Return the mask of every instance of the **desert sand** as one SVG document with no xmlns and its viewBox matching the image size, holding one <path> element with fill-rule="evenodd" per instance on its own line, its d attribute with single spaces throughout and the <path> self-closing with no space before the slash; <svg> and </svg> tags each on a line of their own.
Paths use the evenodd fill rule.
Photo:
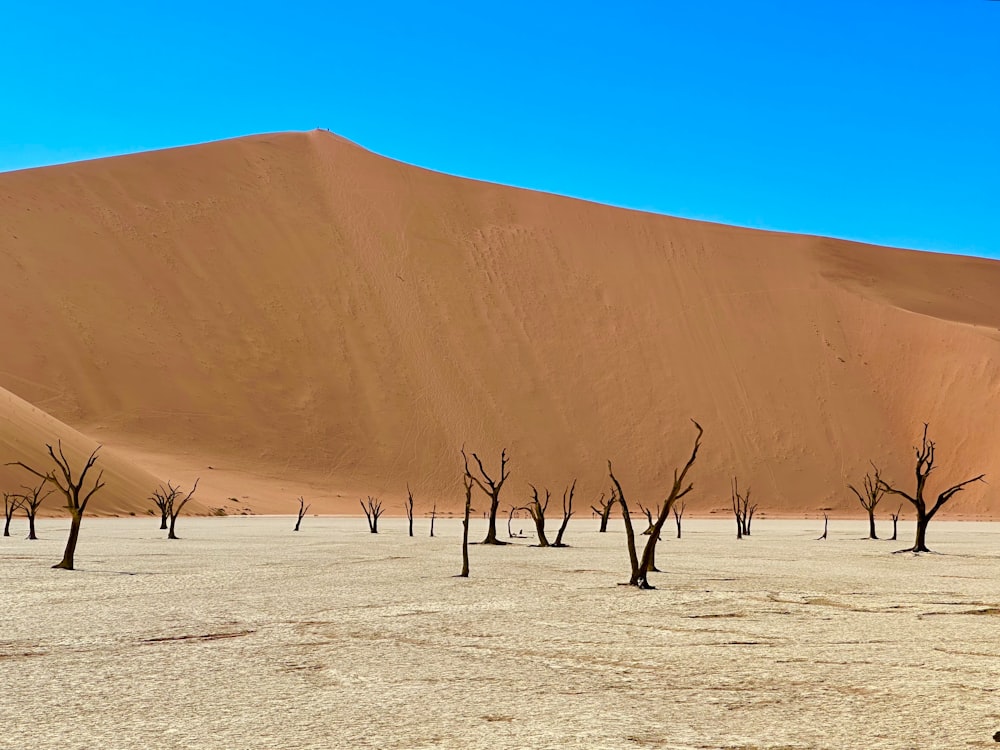
<svg viewBox="0 0 1000 750">
<path fill-rule="evenodd" d="M 576 476 L 582 503 L 607 488 L 606 461 L 611 458 L 632 499 L 655 503 L 691 444 L 691 417 L 705 426 L 705 446 L 693 473 L 692 511 L 703 514 L 728 506 L 730 477 L 752 488 L 763 512 L 779 515 L 861 512 L 845 484 L 859 479 L 873 458 L 892 482 L 912 477 L 912 448 L 926 420 L 938 445 L 937 486 L 978 474 L 1000 477 L 1000 426 L 994 410 L 1000 383 L 1000 263 L 694 222 L 442 175 L 381 157 L 325 131 L 268 135 L 0 175 L 0 457 L 41 462 L 44 442 L 59 438 L 79 458 L 101 442 L 110 484 L 93 500 L 93 513 L 144 513 L 149 490 L 157 481 L 202 482 L 193 511 L 291 512 L 300 493 L 321 513 L 358 513 L 358 497 L 379 494 L 396 507 L 409 481 L 419 504 L 457 509 L 461 503 L 459 447 L 464 444 L 494 466 L 505 446 L 511 455 L 510 502 L 523 502 L 529 481 L 559 491 Z M 978 485 L 945 507 L 952 518 L 997 516 L 993 487 Z M 25 476 L 0 466 L 0 486 L 16 488 Z"/>
<path fill-rule="evenodd" d="M 306 518 L 297 534 L 290 518 L 185 518 L 178 527 L 182 540 L 167 542 L 152 519 L 88 519 L 73 574 L 50 571 L 64 542 L 67 520 L 41 520 L 39 542 L 24 541 L 22 520 L 0 544 L 4 581 L 0 595 L 0 747 L 42 750 L 240 748 L 246 750 L 354 748 L 661 748 L 946 750 L 995 747 L 991 737 L 1000 727 L 996 523 L 936 522 L 930 529 L 937 555 L 891 555 L 901 542 L 863 540 L 865 522 L 834 522 L 829 539 L 818 543 L 816 521 L 757 521 L 753 537 L 737 542 L 729 522 L 692 520 L 680 541 L 669 535 L 661 542 L 656 592 L 616 586 L 628 569 L 621 525 L 602 535 L 591 518 L 570 523 L 567 549 L 472 547 L 472 578 L 453 578 L 459 567 L 460 522 L 440 520 L 433 540 L 422 518 L 410 540 L 400 519 L 383 519 L 383 533 L 372 537 L 362 519 Z M 913 524 L 903 523 L 900 537 L 911 539 Z M 485 532 L 481 521 L 473 522 L 475 539 Z"/>
</svg>

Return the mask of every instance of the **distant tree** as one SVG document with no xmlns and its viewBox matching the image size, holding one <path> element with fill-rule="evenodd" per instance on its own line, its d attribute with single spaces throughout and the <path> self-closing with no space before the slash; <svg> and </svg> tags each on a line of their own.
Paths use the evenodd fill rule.
<svg viewBox="0 0 1000 750">
<path fill-rule="evenodd" d="M 642 535 L 649 535 L 652 533 L 655 526 L 654 514 L 651 510 L 640 503 L 638 504 L 639 508 L 646 517 L 647 521 L 647 527 L 642 533 Z M 660 506 L 657 506 L 657 518 L 659 514 Z"/>
<path fill-rule="evenodd" d="M 379 517 L 384 513 L 380 499 L 376 497 L 368 496 L 366 500 L 360 502 L 367 519 L 370 533 L 374 534 L 378 534 L 378 523 Z"/>
<path fill-rule="evenodd" d="M 160 512 L 161 523 L 160 530 L 168 530 L 169 506 L 170 500 L 168 495 L 172 490 L 176 496 L 176 490 L 164 488 L 162 486 L 154 490 L 149 499 Z"/>
<path fill-rule="evenodd" d="M 675 505 L 672 511 L 675 518 L 677 538 L 680 539 L 682 535 L 682 520 L 686 506 L 685 501 Z"/>
<path fill-rule="evenodd" d="M 540 501 L 539 493 L 537 489 L 534 485 L 529 484 L 532 490 L 532 499 L 526 507 L 535 525 L 538 542 L 538 547 L 546 547 L 550 546 L 545 533 L 545 514 L 550 498 L 550 493 L 548 489 L 544 489 L 545 497 L 544 502 Z"/>
<path fill-rule="evenodd" d="M 591 508 L 594 513 L 600 516 L 601 521 L 599 531 L 601 533 L 606 533 L 609 518 L 617 500 L 613 490 L 611 497 L 606 499 L 604 492 L 594 506 L 591 504 Z"/>
<path fill-rule="evenodd" d="M 744 494 L 740 494 L 738 487 L 738 481 L 735 476 L 732 481 L 732 507 L 737 525 L 737 539 L 741 539 L 745 536 L 750 536 L 752 518 L 758 506 L 750 503 L 750 489 L 748 488 Z"/>
<path fill-rule="evenodd" d="M 563 518 L 555 540 L 553 544 L 554 547 L 563 547 L 568 546 L 562 541 L 570 519 L 573 513 L 573 499 L 575 492 L 576 479 L 574 479 L 570 487 L 563 491 L 562 506 Z"/>
<path fill-rule="evenodd" d="M 22 507 L 24 499 L 22 494 L 11 493 L 3 492 L 4 501 L 5 523 L 3 536 L 7 537 L 11 536 L 10 531 L 10 525 L 15 512 Z"/>
<path fill-rule="evenodd" d="M 823 532 L 821 536 L 816 539 L 818 540 L 823 540 L 827 539 L 828 535 L 828 522 L 829 518 L 826 512 L 823 513 L 824 519 L 824 528 Z"/>
<path fill-rule="evenodd" d="M 853 485 L 848 485 L 851 490 L 857 497 L 863 508 L 867 511 L 869 520 L 869 538 L 874 540 L 878 539 L 875 524 L 875 509 L 885 493 L 880 484 L 879 472 L 876 468 L 873 477 L 869 471 L 863 479 L 863 493 Z"/>
<path fill-rule="evenodd" d="M 24 492 L 21 496 L 22 499 L 21 506 L 25 511 L 29 525 L 28 540 L 37 540 L 35 522 L 37 511 L 43 501 L 56 490 L 51 489 L 43 494 L 43 490 L 47 482 L 43 481 L 38 485 L 33 487 L 29 486 L 23 486 Z"/>
<path fill-rule="evenodd" d="M 71 525 L 63 557 L 53 568 L 74 570 L 74 557 L 83 516 L 90 498 L 105 485 L 102 481 L 103 469 L 90 489 L 84 493 L 83 488 L 87 474 L 97 461 L 100 445 L 90 454 L 78 476 L 74 480 L 74 473 L 69 461 L 65 456 L 59 440 L 58 444 L 58 456 L 50 444 L 46 445 L 50 457 L 55 464 L 55 468 L 44 472 L 38 470 L 19 461 L 7 464 L 20 466 L 45 482 L 53 485 L 65 496 L 68 510 L 71 516 Z"/>
<path fill-rule="evenodd" d="M 927 438 L 928 424 L 924 424 L 921 448 L 914 447 L 916 462 L 915 468 L 916 486 L 913 496 L 880 478 L 877 484 L 884 492 L 900 496 L 912 504 L 917 512 L 915 541 L 913 547 L 899 551 L 929 552 L 926 543 L 926 532 L 928 524 L 941 507 L 968 485 L 975 482 L 983 481 L 985 475 L 981 474 L 949 487 L 939 494 L 934 504 L 928 510 L 924 495 L 927 478 L 934 468 L 936 443 Z"/>
<path fill-rule="evenodd" d="M 178 539 L 175 530 L 176 521 L 183 508 L 192 498 L 197 488 L 200 477 L 195 480 L 192 490 L 184 497 L 180 499 L 180 493 L 182 490 L 178 486 L 171 496 L 168 508 L 169 523 L 168 538 L 174 540 Z"/>
<path fill-rule="evenodd" d="M 408 484 L 406 485 L 407 492 L 407 499 L 404 504 L 404 507 L 408 521 L 408 534 L 411 538 L 414 536 L 413 523 L 414 501 L 413 496 Z"/>
<path fill-rule="evenodd" d="M 434 536 L 434 529 L 436 514 L 436 500 L 432 508 L 430 519 L 430 537 L 433 538 Z"/>
<path fill-rule="evenodd" d="M 463 523 L 462 558 L 462 568 L 458 577 L 469 578 L 469 563 L 468 544 L 471 507 L 471 499 L 473 483 L 475 479 L 472 475 L 469 469 L 468 458 L 466 455 L 463 447 L 461 452 L 464 460 L 464 469 L 463 484 L 465 492 L 465 501 Z"/>
<path fill-rule="evenodd" d="M 494 481 L 486 472 L 481 461 L 476 453 L 471 454 L 477 465 L 481 477 L 469 474 L 475 483 L 490 499 L 490 506 L 488 516 L 489 521 L 487 535 L 481 544 L 498 545 L 503 545 L 507 543 L 497 538 L 496 529 L 496 517 L 499 505 L 499 498 L 502 487 L 509 476 L 507 465 L 508 459 L 505 448 L 501 454 L 501 461 L 499 479 Z"/>
<path fill-rule="evenodd" d="M 632 571 L 628 584 L 644 589 L 656 588 L 649 584 L 647 577 L 653 565 L 656 544 L 663 526 L 669 515 L 674 504 L 693 489 L 693 483 L 686 483 L 687 474 L 695 461 L 700 447 L 703 429 L 696 421 L 692 421 L 698 431 L 691 454 L 687 462 L 681 470 L 675 469 L 673 484 L 666 498 L 661 505 L 654 529 L 648 537 L 641 558 L 637 555 L 634 532 L 626 498 L 622 488 L 614 474 L 610 460 L 608 465 L 610 478 L 615 489 L 626 527 L 626 538 Z"/>
<path fill-rule="evenodd" d="M 308 511 L 311 505 L 305 504 L 304 497 L 300 496 L 298 499 L 299 507 L 297 514 L 297 520 L 293 531 L 296 532 L 300 530 L 300 525 L 303 518 Z"/>
<path fill-rule="evenodd" d="M 890 514 L 893 524 L 893 532 L 891 538 L 892 542 L 897 540 L 897 529 L 898 521 L 900 517 L 902 506 L 900 505 L 896 512 Z"/>
</svg>

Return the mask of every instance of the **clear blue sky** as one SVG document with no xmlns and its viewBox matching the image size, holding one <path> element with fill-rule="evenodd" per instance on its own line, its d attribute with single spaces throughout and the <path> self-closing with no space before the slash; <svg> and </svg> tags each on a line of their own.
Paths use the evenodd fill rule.
<svg viewBox="0 0 1000 750">
<path fill-rule="evenodd" d="M 836 236 L 890 245 L 1000 257 L 1000 2 L 988 0 L 845 0 L 833 3 L 798 0 L 627 0 L 612 2 L 424 2 L 284 2 L 58 3 L 10 0 L 0 15 L 0 171 L 272 131 L 328 128 L 378 153 L 440 171 L 663 213 L 748 226 Z"/>
</svg>

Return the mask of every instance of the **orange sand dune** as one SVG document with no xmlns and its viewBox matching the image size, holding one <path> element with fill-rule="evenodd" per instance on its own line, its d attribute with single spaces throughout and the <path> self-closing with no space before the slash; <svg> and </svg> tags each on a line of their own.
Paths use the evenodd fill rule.
<svg viewBox="0 0 1000 750">
<path fill-rule="evenodd" d="M 503 446 L 512 458 L 506 501 L 522 502 L 529 481 L 558 491 L 577 476 L 581 507 L 605 489 L 609 457 L 632 500 L 655 504 L 690 447 L 695 417 L 706 429 L 689 506 L 702 513 L 727 506 L 732 474 L 750 487 L 763 512 L 860 511 L 846 487 L 876 458 L 890 479 L 912 478 L 911 446 L 928 420 L 940 453 L 931 488 L 981 471 L 1000 479 L 1000 422 L 995 417 L 1000 378 L 1000 262 L 896 250 L 820 238 L 763 232 L 670 218 L 446 176 L 382 158 L 326 132 L 264 136 L 0 175 L 0 318 L 4 326 L 0 385 L 54 418 L 24 416 L 27 406 L 13 399 L 0 420 L 0 450 L 38 460 L 43 442 L 71 424 L 81 450 L 96 439 L 134 466 L 102 506 L 107 512 L 146 511 L 138 485 L 168 478 L 187 483 L 202 476 L 202 506 L 288 513 L 301 493 L 321 512 L 356 512 L 360 494 L 381 494 L 395 507 L 409 481 L 421 510 L 461 504 L 459 448 L 463 443 L 495 467 Z M 958 496 L 949 506 L 954 514 L 997 516 L 1000 505 L 991 486 L 979 485 Z"/>
</svg>

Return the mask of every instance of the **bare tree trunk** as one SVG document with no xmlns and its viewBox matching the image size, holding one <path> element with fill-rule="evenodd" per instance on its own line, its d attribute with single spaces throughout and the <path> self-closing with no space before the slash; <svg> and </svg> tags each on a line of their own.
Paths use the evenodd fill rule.
<svg viewBox="0 0 1000 750">
<path fill-rule="evenodd" d="M 597 506 L 592 505 L 591 509 L 600 516 L 600 524 L 599 533 L 606 533 L 610 515 L 613 509 L 616 499 L 614 495 L 606 501 L 602 492 L 601 498 L 597 501 Z"/>
<path fill-rule="evenodd" d="M 168 530 L 168 515 L 165 508 L 161 512 L 161 523 L 160 530 Z"/>
<path fill-rule="evenodd" d="M 896 513 L 891 514 L 891 517 L 893 525 L 893 530 L 891 540 L 893 541 L 897 541 L 897 528 L 902 506 L 900 506 Z"/>
<path fill-rule="evenodd" d="M 311 506 L 305 504 L 304 497 L 300 496 L 298 499 L 299 503 L 299 507 L 297 515 L 297 520 L 293 532 L 299 532 L 301 523 L 304 516 Z"/>
<path fill-rule="evenodd" d="M 488 517 L 488 529 L 486 537 L 481 544 L 496 545 L 503 545 L 508 544 L 497 538 L 496 527 L 496 517 L 499 506 L 499 498 L 502 487 L 509 476 L 507 465 L 508 459 L 506 455 L 506 448 L 501 452 L 501 463 L 499 479 L 495 481 L 486 473 L 482 462 L 474 452 L 472 456 L 476 462 L 482 479 L 471 474 L 469 476 L 490 499 L 490 507 Z"/>
<path fill-rule="evenodd" d="M 873 540 L 877 540 L 878 538 L 876 532 L 874 510 L 868 510 L 869 520 L 869 538 Z"/>
<path fill-rule="evenodd" d="M 35 527 L 35 512 L 28 513 L 29 533 L 27 539 L 30 540 L 37 540 L 36 532 Z"/>
<path fill-rule="evenodd" d="M 436 501 L 432 508 L 430 523 L 430 537 L 433 538 L 434 536 L 434 527 L 436 515 Z"/>
<path fill-rule="evenodd" d="M 559 529 L 553 546 L 558 547 L 563 547 L 568 546 L 563 541 L 563 537 L 573 512 L 572 506 L 575 489 L 576 479 L 574 479 L 572 485 L 564 492 L 562 508 L 563 508 L 563 519 Z"/>
<path fill-rule="evenodd" d="M 540 502 L 538 490 L 532 485 L 530 485 L 533 493 L 533 498 L 527 506 L 530 515 L 535 525 L 538 542 L 538 547 L 546 547 L 550 546 L 545 533 L 545 518 L 544 514 L 550 499 L 550 492 L 545 488 L 545 499 L 544 504 Z"/>
<path fill-rule="evenodd" d="M 930 552 L 926 545 L 926 533 L 928 524 L 930 520 L 930 516 L 919 505 L 917 508 L 916 529 L 916 533 L 914 545 L 912 549 L 906 551 L 921 552 Z"/>
<path fill-rule="evenodd" d="M 74 557 L 82 521 L 82 514 L 71 511 L 71 525 L 62 560 L 57 564 L 51 567 L 61 569 L 74 570 Z"/>
<path fill-rule="evenodd" d="M 408 495 L 405 504 L 405 508 L 408 521 L 408 534 L 411 538 L 414 536 L 413 523 L 413 515 L 414 503 L 412 493 L 407 483 L 407 491 Z"/>
<path fill-rule="evenodd" d="M 462 558 L 462 570 L 458 577 L 469 578 L 469 558 L 468 549 L 469 527 L 471 507 L 471 497 L 473 482 L 466 463 L 466 471 L 464 479 L 465 495 L 466 493 L 463 523 Z"/>
<path fill-rule="evenodd" d="M 682 534 L 682 519 L 685 511 L 686 503 L 682 502 L 679 506 L 676 503 L 672 511 L 675 519 L 676 527 L 676 538 L 681 540 Z"/>
<path fill-rule="evenodd" d="M 824 529 L 823 534 L 816 540 L 823 540 L 827 539 L 828 533 L 828 515 L 824 512 Z"/>
</svg>

